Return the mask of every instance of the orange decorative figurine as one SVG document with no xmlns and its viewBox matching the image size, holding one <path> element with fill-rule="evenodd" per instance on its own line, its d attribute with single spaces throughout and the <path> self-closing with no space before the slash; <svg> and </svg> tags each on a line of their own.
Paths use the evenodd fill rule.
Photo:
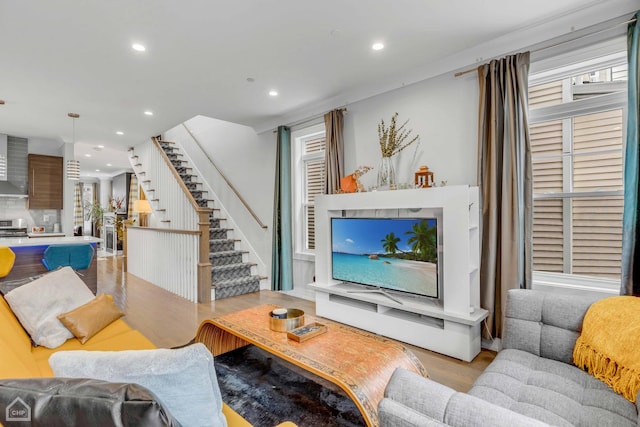
<svg viewBox="0 0 640 427">
<path fill-rule="evenodd" d="M 364 187 L 360 182 L 359 178 L 373 168 L 366 166 L 359 166 L 355 172 L 349 175 L 344 177 L 340 179 L 341 188 L 341 192 L 345 193 L 364 192 L 366 191 Z"/>
</svg>

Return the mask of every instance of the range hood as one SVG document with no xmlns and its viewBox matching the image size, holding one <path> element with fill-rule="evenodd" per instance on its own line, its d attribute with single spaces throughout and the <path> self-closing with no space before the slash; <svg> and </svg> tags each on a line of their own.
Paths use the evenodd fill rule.
<svg viewBox="0 0 640 427">
<path fill-rule="evenodd" d="M 22 190 L 8 181 L 8 144 L 7 135 L 0 134 L 0 197 L 24 198 L 29 197 Z"/>
<path fill-rule="evenodd" d="M 28 198 L 28 195 L 23 193 L 20 189 L 9 182 L 0 180 L 0 197 Z"/>
</svg>

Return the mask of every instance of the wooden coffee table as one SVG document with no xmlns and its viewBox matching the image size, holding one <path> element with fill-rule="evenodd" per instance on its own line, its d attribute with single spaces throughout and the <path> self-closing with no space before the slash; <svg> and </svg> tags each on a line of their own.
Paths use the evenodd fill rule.
<svg viewBox="0 0 640 427">
<path fill-rule="evenodd" d="M 345 391 L 354 402 L 362 414 L 368 426 L 378 426 L 377 406 L 383 395 L 385 387 L 396 368 L 401 367 L 426 377 L 429 376 L 422 364 L 412 352 L 396 341 L 345 325 L 305 314 L 305 324 L 317 322 L 328 326 L 327 332 L 300 343 L 287 338 L 287 333 L 272 331 L 269 326 L 269 312 L 278 306 L 272 305 L 263 305 L 203 321 L 199 327 L 195 340 L 206 345 L 214 356 L 248 345 L 252 344 L 323 378 L 335 384 Z"/>
</svg>

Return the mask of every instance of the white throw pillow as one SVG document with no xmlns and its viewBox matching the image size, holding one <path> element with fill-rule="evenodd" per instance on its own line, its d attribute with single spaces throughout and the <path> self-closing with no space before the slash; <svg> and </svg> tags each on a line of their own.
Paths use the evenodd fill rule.
<svg viewBox="0 0 640 427">
<path fill-rule="evenodd" d="M 35 344 L 51 348 L 59 347 L 68 339 L 73 338 L 73 334 L 61 323 L 57 316 L 70 311 L 89 302 L 95 297 L 91 291 L 70 266 L 49 273 L 25 285 L 16 288 L 6 294 L 5 298 L 14 313 L 31 337 Z"/>
<path fill-rule="evenodd" d="M 89 378 L 113 382 L 134 383 L 141 385 L 154 393 L 177 421 L 184 426 L 226 426 L 226 419 L 222 413 L 222 401 L 214 366 L 214 360 L 208 349 L 201 343 L 178 349 L 133 350 L 117 351 L 59 351 L 50 356 L 49 363 L 56 377 Z"/>
</svg>

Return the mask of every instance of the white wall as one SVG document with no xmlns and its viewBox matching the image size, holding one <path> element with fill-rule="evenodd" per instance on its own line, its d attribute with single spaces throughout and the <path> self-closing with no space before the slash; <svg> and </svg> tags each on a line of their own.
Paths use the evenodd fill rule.
<svg viewBox="0 0 640 427">
<path fill-rule="evenodd" d="M 55 156 L 60 156 L 64 155 L 63 147 L 64 143 L 61 139 L 56 139 L 33 137 L 28 137 L 28 153 Z"/>
<path fill-rule="evenodd" d="M 201 151 L 181 124 L 163 134 L 164 140 L 180 142 L 191 157 L 187 158 L 195 168 L 194 172 L 212 187 L 216 207 L 224 209 L 221 216 L 228 217 L 230 221 L 223 225 L 235 229 L 233 237 L 242 239 L 241 249 L 246 249 L 253 252 L 256 258 L 251 260 L 258 263 L 259 273 L 270 277 L 272 222 L 275 152 L 275 137 L 272 133 L 264 135 L 264 139 L 259 136 L 249 127 L 198 115 L 184 123 L 198 141 L 205 153 Z M 216 172 L 207 155 L 247 203 L 267 229 L 263 229 Z"/>
<path fill-rule="evenodd" d="M 345 118 L 344 136 L 345 142 L 345 173 L 350 173 L 360 165 L 368 165 L 375 168 L 361 179 L 365 187 L 375 185 L 378 165 L 381 157 L 378 140 L 377 127 L 382 118 L 387 125 L 395 112 L 399 113 L 399 124 L 409 119 L 407 128 L 413 130 L 412 135 L 420 135 L 420 143 L 416 142 L 400 153 L 396 158 L 396 174 L 398 182 L 413 183 L 414 173 L 420 165 L 426 165 L 434 172 L 436 181 L 446 180 L 449 185 L 476 184 L 477 120 L 477 80 L 474 75 L 456 78 L 451 73 L 440 76 L 350 105 Z"/>
<path fill-rule="evenodd" d="M 407 128 L 413 130 L 413 135 L 420 135 L 420 146 L 416 142 L 398 155 L 395 164 L 398 182 L 413 183 L 414 173 L 420 165 L 427 165 L 435 174 L 436 182 L 447 181 L 447 185 L 476 185 L 477 155 L 477 79 L 473 73 L 456 79 L 451 72 L 443 75 L 358 102 L 347 106 L 348 110 L 344 118 L 345 174 L 352 173 L 359 165 L 368 165 L 374 168 L 360 179 L 366 188 L 376 185 L 377 171 L 381 156 L 378 140 L 377 127 L 382 118 L 387 124 L 395 112 L 399 113 L 400 124 L 409 118 Z M 294 260 L 294 287 L 302 287 L 311 282 L 314 275 L 314 261 Z M 269 131 L 260 135 L 266 142 L 270 138 L 275 142 Z"/>
<path fill-rule="evenodd" d="M 455 70 L 474 68 L 473 62 L 485 63 L 490 58 L 521 51 L 555 37 L 565 40 L 580 36 L 592 25 L 608 28 L 611 24 L 603 22 L 637 9 L 632 0 L 618 0 L 567 16 L 529 28 L 521 29 L 514 33 L 469 49 L 442 60 L 429 69 L 432 76 L 434 70 L 442 74 L 420 81 L 419 77 L 400 80 L 418 82 L 356 102 L 348 102 L 349 94 L 340 94 L 332 102 L 306 108 L 281 119 L 282 124 L 306 122 L 321 111 L 347 106 L 348 111 L 344 118 L 345 173 L 349 173 L 362 164 L 376 168 L 361 178 L 366 189 L 375 185 L 378 164 L 381 156 L 378 143 L 377 126 L 382 118 L 387 124 L 394 112 L 398 112 L 400 121 L 409 120 L 408 128 L 421 137 L 417 152 L 415 144 L 399 154 L 395 167 L 398 182 L 413 183 L 413 174 L 420 165 L 426 165 L 434 172 L 436 182 L 446 181 L 448 185 L 476 185 L 478 84 L 475 71 L 456 78 L 453 74 Z M 225 159 L 219 163 L 252 206 L 259 207 L 262 220 L 272 228 L 273 188 L 276 139 L 272 128 L 262 131 L 268 126 L 263 126 L 256 139 L 250 138 L 244 141 L 218 140 L 211 147 L 217 158 Z M 294 260 L 294 286 L 309 284 L 313 276 L 314 262 Z M 532 56 L 541 57 L 551 54 L 554 49 L 541 50 Z M 271 253 L 264 253 L 264 260 L 270 265 Z M 591 43 L 592 39 L 586 38 L 578 43 Z M 415 70 L 416 76 L 425 70 Z M 303 127 L 293 125 L 293 130 Z"/>
</svg>

